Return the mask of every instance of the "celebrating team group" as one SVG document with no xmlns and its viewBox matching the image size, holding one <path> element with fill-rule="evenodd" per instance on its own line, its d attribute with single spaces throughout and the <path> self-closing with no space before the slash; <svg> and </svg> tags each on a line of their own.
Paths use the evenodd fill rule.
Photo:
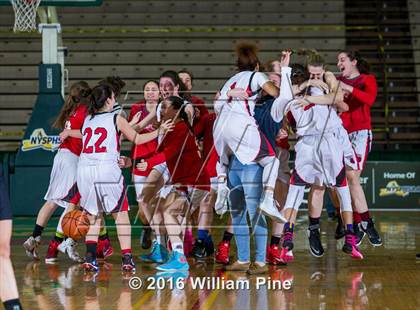
<svg viewBox="0 0 420 310">
<path fill-rule="evenodd" d="M 310 187 L 308 198 L 308 236 L 310 253 L 317 258 L 323 256 L 324 252 L 320 236 L 320 220 L 325 190 L 336 208 L 337 218 L 336 240 L 344 237 L 343 252 L 354 259 L 364 259 L 359 247 L 365 236 L 373 246 L 380 246 L 382 242 L 370 215 L 360 179 L 372 142 L 370 110 L 376 99 L 377 85 L 367 63 L 356 50 L 337 52 L 338 76 L 328 71 L 323 59 L 316 51 L 303 49 L 295 52 L 305 56 L 305 64 L 292 63 L 294 52 L 285 49 L 278 59 L 261 64 L 254 44 L 240 43 L 236 47 L 238 73 L 226 81 L 211 103 L 192 95 L 193 75 L 186 71 L 163 71 L 158 81 L 150 80 L 143 85 L 144 99 L 132 106 L 128 117 L 117 101 L 125 84 L 119 77 L 107 77 L 92 88 L 84 81 L 74 83 L 53 126 L 62 130 L 60 134 L 61 144 L 55 156 L 45 203 L 40 209 L 32 235 L 25 241 L 24 247 L 28 256 L 38 260 L 42 233 L 52 215 L 58 207 L 64 208 L 54 238 L 50 241 L 45 261 L 56 264 L 59 252 L 66 253 L 72 261 L 82 263 L 86 272 L 99 272 L 99 261 L 107 259 L 114 252 L 107 230 L 106 215 L 113 215 L 121 251 L 123 272 L 135 272 L 137 263 L 154 263 L 158 272 L 188 271 L 189 265 L 188 256 L 200 259 L 213 257 L 226 270 L 260 274 L 268 272 L 267 264 L 282 265 L 293 262 L 294 234 L 298 210 L 303 201 L 305 188 Z M 87 215 L 91 224 L 85 238 L 86 254 L 81 258 L 76 249 L 77 242 L 64 234 L 61 225 L 62 216 L 74 209 L 82 209 Z M 138 206 L 138 213 L 130 215 L 122 169 L 130 169 Z M 131 224 L 141 222 L 143 226 L 140 244 L 148 253 L 133 259 Z M 213 240 L 215 214 L 221 217 L 225 230 L 219 243 L 215 247 Z M 133 143 L 131 157 L 120 156 L 120 145 L 125 139 Z M 289 168 L 289 137 L 296 138 L 293 170 Z M 232 263 L 229 256 L 232 237 L 235 238 L 237 258 Z M 254 237 L 254 252 L 251 256 L 250 237 Z"/>
</svg>

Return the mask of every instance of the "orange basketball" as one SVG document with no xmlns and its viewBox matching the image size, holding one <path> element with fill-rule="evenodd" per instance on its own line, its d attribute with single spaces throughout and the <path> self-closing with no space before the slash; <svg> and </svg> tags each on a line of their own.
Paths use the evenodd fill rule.
<svg viewBox="0 0 420 310">
<path fill-rule="evenodd" d="M 86 214 L 79 210 L 73 210 L 65 215 L 62 220 L 62 224 L 61 224 L 63 231 L 64 235 L 73 239 L 76 240 L 83 238 L 88 232 L 90 224 L 89 220 Z"/>
</svg>

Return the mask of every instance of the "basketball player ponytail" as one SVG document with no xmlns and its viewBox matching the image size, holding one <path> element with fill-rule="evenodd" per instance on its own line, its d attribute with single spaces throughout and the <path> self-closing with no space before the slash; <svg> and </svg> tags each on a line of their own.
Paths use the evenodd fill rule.
<svg viewBox="0 0 420 310">
<path fill-rule="evenodd" d="M 87 82 L 83 81 L 80 81 L 73 84 L 70 88 L 68 96 L 66 98 L 60 113 L 54 122 L 52 126 L 58 129 L 64 129 L 66 121 L 68 120 L 70 116 L 76 109 L 80 104 L 89 104 L 90 95 L 92 91 L 89 86 Z"/>
<path fill-rule="evenodd" d="M 92 92 L 90 98 L 89 113 L 91 116 L 91 118 L 93 118 L 95 113 L 104 107 L 108 98 L 112 98 L 113 91 L 111 87 L 109 85 L 103 84 L 105 85 L 101 85 L 95 86 L 92 90 Z"/>
<path fill-rule="evenodd" d="M 186 124 L 191 133 L 194 134 L 193 128 L 192 127 L 189 121 L 189 118 L 187 113 L 185 110 L 187 104 L 191 104 L 189 102 L 177 96 L 170 96 L 167 100 L 171 102 L 171 106 L 172 106 L 174 110 L 178 111 L 179 116 Z"/>
<path fill-rule="evenodd" d="M 357 62 L 356 66 L 360 74 L 369 74 L 370 72 L 370 66 L 368 62 L 362 57 L 359 51 L 355 50 L 344 50 L 339 52 L 340 53 L 345 53 L 349 58 L 352 61 L 356 60 Z"/>
</svg>

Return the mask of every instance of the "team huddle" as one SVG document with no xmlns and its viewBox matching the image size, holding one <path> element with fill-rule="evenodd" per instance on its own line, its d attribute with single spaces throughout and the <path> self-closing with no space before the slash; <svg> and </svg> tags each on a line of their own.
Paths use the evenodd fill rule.
<svg viewBox="0 0 420 310">
<path fill-rule="evenodd" d="M 366 234 L 372 246 L 380 246 L 382 242 L 370 215 L 360 179 L 372 142 L 370 108 L 376 100 L 377 87 L 375 77 L 369 73 L 369 66 L 357 51 L 341 51 L 337 55 L 338 76 L 327 70 L 323 58 L 313 50 L 297 51 L 307 57 L 305 65 L 290 63 L 293 52 L 285 49 L 278 60 L 269 61 L 264 67 L 258 58 L 256 46 L 243 43 L 236 47 L 238 73 L 227 80 L 216 95 L 209 111 L 203 99 L 192 95 L 193 77 L 189 71 L 164 71 L 157 81 L 149 80 L 143 85 L 144 99 L 132 105 L 130 115 L 126 115 L 117 101 L 125 84 L 119 77 L 107 77 L 92 88 L 83 80 L 72 85 L 62 109 L 53 126 L 62 130 L 60 134 L 61 145 L 55 156 L 45 203 L 39 212 L 33 234 L 23 243 L 27 255 L 39 260 L 38 249 L 44 227 L 58 206 L 64 209 L 54 238 L 50 241 L 45 262 L 56 263 L 59 252 L 65 253 L 72 260 L 83 265 L 86 272 L 98 272 L 98 261 L 107 259 L 114 252 L 106 229 L 105 216 L 111 214 L 115 221 L 122 258 L 122 271 L 132 273 L 137 269 L 132 254 L 131 220 L 122 169 L 130 169 L 139 208 L 135 218 L 143 223 L 141 247 L 150 251 L 137 259 L 144 263 L 154 263 L 160 272 L 188 271 L 187 257 L 204 258 L 212 257 L 227 270 L 259 274 L 268 272 L 267 264 L 283 265 L 293 261 L 294 232 L 298 210 L 303 201 L 305 188 L 309 186 L 308 206 L 309 224 L 307 229 L 310 253 L 317 258 L 324 255 L 320 234 L 320 220 L 326 188 L 336 210 L 338 220 L 335 239 L 344 238 L 343 252 L 355 259 L 364 259 L 359 247 Z M 76 250 L 77 242 L 63 233 L 61 222 L 65 214 L 76 209 L 83 210 L 91 223 L 85 239 L 86 253 L 82 258 Z M 215 247 L 211 231 L 215 213 L 228 218 L 222 240 Z M 296 137 L 294 169 L 289 168 L 289 136 Z M 133 143 L 131 157 L 120 156 L 120 145 L 125 139 Z M 229 256 L 232 237 L 236 240 L 237 260 L 232 263 Z M 255 254 L 251 264 L 250 241 L 250 227 L 253 234 Z"/>
</svg>

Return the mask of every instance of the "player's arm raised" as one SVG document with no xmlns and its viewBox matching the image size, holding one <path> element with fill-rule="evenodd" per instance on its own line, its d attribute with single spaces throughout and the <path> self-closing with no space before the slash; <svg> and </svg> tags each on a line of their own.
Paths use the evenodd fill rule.
<svg viewBox="0 0 420 310">
<path fill-rule="evenodd" d="M 164 132 L 171 131 L 174 126 L 173 122 L 169 120 L 161 124 L 159 128 L 153 132 L 142 134 L 138 134 L 129 124 L 126 119 L 118 115 L 116 121 L 117 127 L 128 140 L 137 144 L 141 144 L 146 143 L 152 140 L 157 138 L 160 132 Z"/>
</svg>

